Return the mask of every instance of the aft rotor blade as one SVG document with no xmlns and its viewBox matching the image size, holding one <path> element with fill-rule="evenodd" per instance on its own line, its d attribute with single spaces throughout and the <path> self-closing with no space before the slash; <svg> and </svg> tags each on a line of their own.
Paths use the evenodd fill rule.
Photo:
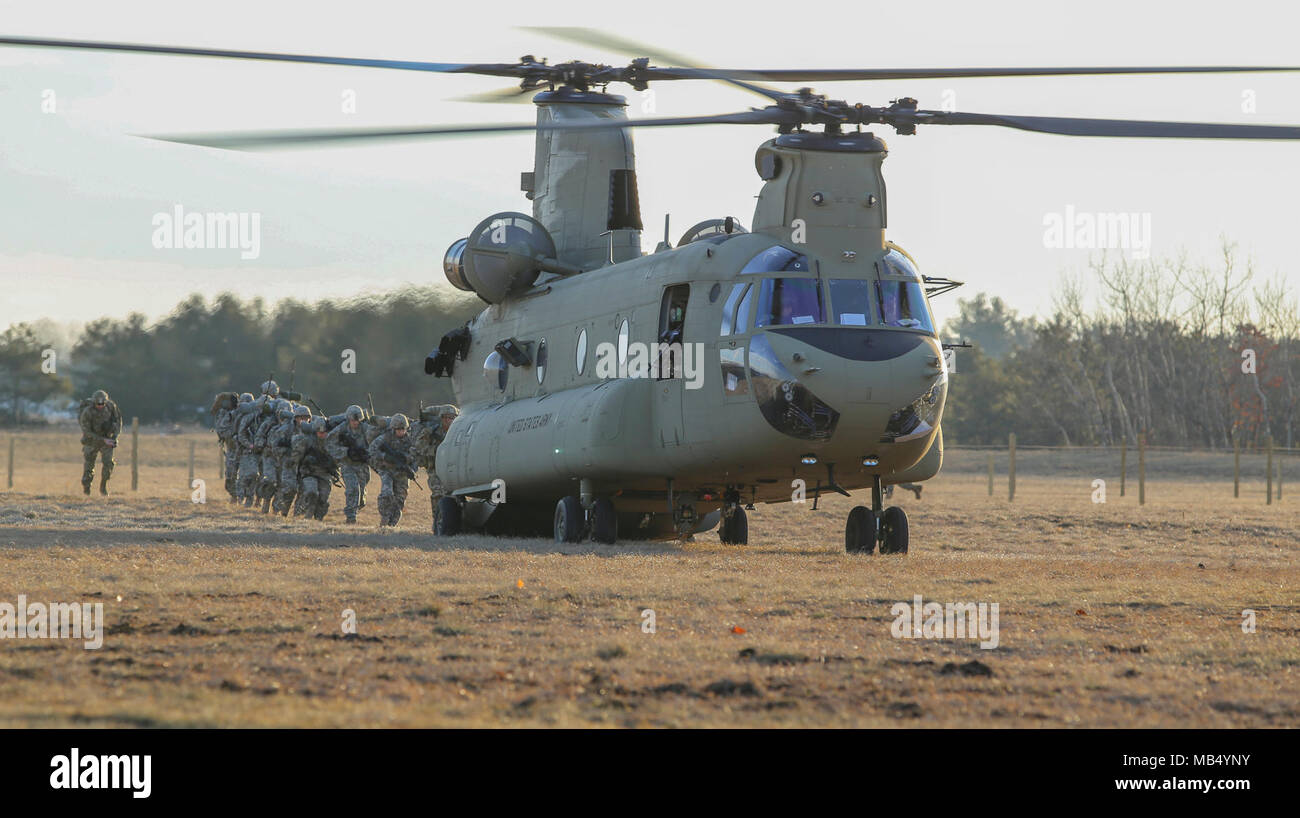
<svg viewBox="0 0 1300 818">
<path fill-rule="evenodd" d="M 580 44 L 604 48 L 630 56 L 645 56 L 664 62 L 678 63 L 684 66 L 693 66 L 696 61 L 613 34 L 584 27 L 528 27 L 524 30 L 535 31 Z M 778 102 L 789 96 L 786 92 L 744 81 L 733 72 L 703 67 L 666 68 L 647 68 L 647 76 L 657 79 L 714 79 L 731 84 Z"/>
<path fill-rule="evenodd" d="M 769 124 L 784 121 L 782 112 L 766 109 L 719 115 L 631 120 L 596 120 L 590 122 L 537 124 L 533 123 L 465 125 L 403 128 L 291 130 L 231 133 L 165 135 L 149 135 L 156 140 L 227 149 L 245 149 L 389 139 L 450 136 L 472 134 L 527 132 L 539 130 L 607 130 L 640 127 L 655 127 L 718 124 Z"/>
<path fill-rule="evenodd" d="M 1285 125 L 1265 125 L 1218 123 L 1204 123 L 1002 115 L 936 111 L 915 111 L 914 124 L 970 125 L 992 125 L 1044 133 L 1078 136 L 1158 138 L 1235 139 L 1266 139 L 1289 140 L 1300 139 L 1300 127 Z M 891 125 L 887 116 L 884 120 Z"/>
<path fill-rule="evenodd" d="M 720 78 L 749 79 L 783 82 L 812 82 L 868 80 L 919 79 L 1091 75 L 1238 73 L 1249 72 L 1300 71 L 1300 67 L 1292 66 L 1156 66 L 1134 67 L 1086 66 L 1082 67 L 1027 67 L 876 69 L 764 69 L 752 70 L 718 69 L 711 71 Z M 670 79 L 674 68 L 654 69 L 657 79 Z"/>
<path fill-rule="evenodd" d="M 0 45 L 7 45 L 173 55 L 210 57 L 370 67 L 445 73 L 467 73 L 503 76 L 515 76 L 518 67 L 508 64 L 481 64 L 447 63 L 373 59 L 197 48 L 144 44 L 118 43 L 78 40 L 44 39 L 0 36 Z"/>
</svg>

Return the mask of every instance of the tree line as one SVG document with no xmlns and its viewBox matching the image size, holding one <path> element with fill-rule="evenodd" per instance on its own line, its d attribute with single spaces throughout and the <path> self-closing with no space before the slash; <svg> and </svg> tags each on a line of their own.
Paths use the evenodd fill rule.
<svg viewBox="0 0 1300 818">
<path fill-rule="evenodd" d="M 1204 447 L 1257 446 L 1270 436 L 1277 445 L 1295 446 L 1300 358 L 1300 312 L 1295 295 L 1281 276 L 1256 284 L 1254 270 L 1227 244 L 1215 263 L 1191 264 L 1184 257 L 1140 262 L 1122 257 L 1096 259 L 1086 275 L 1066 278 L 1057 290 L 1049 317 L 1021 317 L 999 297 L 981 293 L 958 301 L 958 314 L 940 332 L 945 341 L 970 340 L 974 348 L 957 350 L 958 370 L 952 375 L 944 429 L 955 443 L 1001 444 L 1012 431 L 1024 445 L 1116 445 L 1144 433 L 1151 445 Z M 272 373 L 284 389 L 292 385 L 332 413 L 372 395 L 378 412 L 415 411 L 417 403 L 453 402 L 449 381 L 425 376 L 422 361 L 446 331 L 462 325 L 484 306 L 476 297 L 444 288 L 424 287 L 347 301 L 281 302 L 271 309 L 260 299 L 245 301 L 227 292 L 210 301 L 194 294 L 153 325 L 141 314 L 95 320 L 82 329 L 70 351 L 70 362 L 48 373 L 51 323 L 18 324 L 0 334 L 0 423 L 12 424 L 39 418 L 36 407 L 75 407 L 75 398 L 103 388 L 141 422 L 207 422 L 212 395 L 225 390 L 252 391 Z M 350 352 L 356 371 L 346 371 Z"/>
<path fill-rule="evenodd" d="M 50 341 L 30 324 L 17 324 L 0 336 L 0 375 L 6 387 L 0 397 L 0 411 L 7 425 L 40 419 L 36 409 L 75 407 L 75 399 L 104 388 L 129 417 L 138 416 L 141 422 L 208 423 L 212 398 L 219 391 L 252 391 L 272 374 L 284 390 L 292 386 L 332 413 L 354 403 L 365 405 L 367 392 L 372 394 L 377 412 L 416 411 L 418 399 L 430 403 L 454 401 L 449 381 L 424 375 L 422 361 L 446 331 L 461 325 L 484 307 L 476 297 L 441 288 L 426 287 L 343 301 L 328 300 L 312 304 L 287 299 L 271 309 L 260 299 L 244 300 L 228 292 L 209 301 L 197 294 L 189 297 L 164 318 L 152 324 L 136 312 L 123 319 L 103 318 L 88 323 L 55 373 L 41 371 Z"/>
<path fill-rule="evenodd" d="M 1123 439 L 1134 445 L 1140 433 L 1153 445 L 1217 448 L 1262 446 L 1267 438 L 1290 448 L 1296 444 L 1297 406 L 1296 374 L 1300 366 L 1300 305 L 1282 275 L 1257 284 L 1251 264 L 1239 261 L 1235 247 L 1227 243 L 1215 264 L 1190 264 L 1185 257 L 1144 261 L 1116 258 L 1093 260 L 1087 277 L 1066 278 L 1056 291 L 1051 316 L 1022 318 L 999 298 L 982 293 L 959 303 L 959 315 L 945 325 L 945 340 L 970 339 L 975 349 L 958 351 L 958 372 L 952 375 L 944 430 L 960 443 L 1005 443 L 1007 433 L 1016 432 L 1018 442 L 1043 445 L 1118 445 Z M 1089 305 L 1088 284 L 1098 296 Z"/>
</svg>

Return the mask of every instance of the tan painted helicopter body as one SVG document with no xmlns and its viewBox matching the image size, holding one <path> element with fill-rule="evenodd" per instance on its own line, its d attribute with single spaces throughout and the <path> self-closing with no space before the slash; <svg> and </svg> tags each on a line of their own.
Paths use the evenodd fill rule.
<svg viewBox="0 0 1300 818">
<path fill-rule="evenodd" d="M 877 280 L 922 297 L 923 288 L 908 259 L 885 242 L 885 191 L 881 170 L 886 146 L 869 134 L 790 134 L 760 145 L 755 164 L 766 178 L 756 206 L 753 233 L 720 233 L 677 247 L 570 275 L 542 275 L 534 285 L 491 305 L 468 325 L 471 342 L 451 376 L 462 411 L 437 454 L 437 472 L 445 487 L 464 496 L 488 496 L 494 480 L 504 481 L 507 502 L 494 513 L 534 504 L 548 509 L 568 495 L 607 496 L 620 515 L 670 514 L 681 501 L 693 502 L 701 513 L 720 508 L 728 488 L 745 501 L 790 502 L 801 479 L 810 502 L 815 491 L 869 487 L 875 474 L 886 483 L 923 480 L 937 473 L 942 459 L 940 427 L 947 377 L 938 340 L 931 329 L 887 325 L 879 309 Z M 543 224 L 563 213 L 568 249 L 556 242 L 559 260 L 590 262 L 595 251 L 608 258 L 609 246 L 596 230 L 607 222 L 610 156 L 630 166 L 632 153 L 626 130 L 595 134 L 564 132 L 564 140 L 539 141 L 533 207 Z M 686 306 L 680 341 L 689 348 L 681 378 L 638 371 L 633 350 L 662 343 L 672 305 Z M 783 316 L 774 312 L 772 291 L 797 284 L 808 314 Z M 508 338 L 530 350 L 525 366 L 509 365 L 494 348 Z M 587 236 L 570 230 L 579 193 L 594 189 L 599 195 L 586 198 Z M 889 430 L 890 417 L 923 400 L 915 428 Z M 539 117 L 554 117 L 555 104 L 539 105 Z M 578 155 L 604 158 L 586 167 L 573 159 Z M 554 208 L 555 196 L 568 196 L 569 208 Z M 784 271 L 789 255 L 805 259 Z M 774 265 L 753 262 L 773 254 Z"/>
</svg>

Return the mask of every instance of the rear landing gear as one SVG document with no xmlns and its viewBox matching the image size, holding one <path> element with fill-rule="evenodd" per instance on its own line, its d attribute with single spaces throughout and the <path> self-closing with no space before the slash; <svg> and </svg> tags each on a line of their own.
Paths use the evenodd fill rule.
<svg viewBox="0 0 1300 818">
<path fill-rule="evenodd" d="M 580 541 L 585 527 L 585 515 L 577 496 L 565 496 L 557 503 L 554 519 L 554 535 L 556 543 L 574 543 Z"/>
<path fill-rule="evenodd" d="M 461 532 L 462 507 L 456 499 L 450 496 L 443 496 L 437 500 L 437 511 L 434 522 L 434 533 L 439 536 L 455 536 Z"/>
<path fill-rule="evenodd" d="M 728 515 L 728 509 L 724 507 L 720 527 L 720 539 L 723 544 L 738 545 L 747 545 L 748 535 L 747 517 L 745 509 L 736 504 Z"/>
<path fill-rule="evenodd" d="M 895 506 L 883 509 L 881 477 L 875 475 L 872 491 L 872 508 L 858 506 L 850 511 L 845 528 L 845 549 L 847 553 L 872 553 L 879 543 L 879 554 L 904 554 L 908 552 L 909 536 L 907 515 L 902 508 Z"/>
<path fill-rule="evenodd" d="M 618 524 L 616 511 L 612 502 L 606 496 L 592 499 L 590 509 L 585 509 L 579 497 L 567 496 L 558 501 L 555 512 L 553 531 L 556 543 L 577 543 L 589 537 L 593 541 L 604 544 L 615 544 L 618 536 Z"/>
</svg>

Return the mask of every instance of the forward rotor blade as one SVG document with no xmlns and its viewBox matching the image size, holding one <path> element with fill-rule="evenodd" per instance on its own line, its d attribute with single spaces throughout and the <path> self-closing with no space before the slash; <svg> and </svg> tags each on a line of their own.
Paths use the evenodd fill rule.
<svg viewBox="0 0 1300 818">
<path fill-rule="evenodd" d="M 785 117 L 782 112 L 770 109 L 718 115 L 630 120 L 596 120 L 585 123 L 556 123 L 540 125 L 533 123 L 465 125 L 405 128 L 339 129 L 315 129 L 230 133 L 162 135 L 148 135 L 149 139 L 225 149 L 241 149 L 283 147 L 298 145 L 491 133 L 527 132 L 539 130 L 606 130 L 639 127 L 657 127 L 712 124 L 759 124 L 780 123 Z"/>
<path fill-rule="evenodd" d="M 742 81 L 737 72 L 701 67 L 693 60 L 613 34 L 582 27 L 526 27 L 525 30 L 533 31 L 580 44 L 604 48 L 629 56 L 646 56 L 662 62 L 670 62 L 693 67 L 666 69 L 654 68 L 648 69 L 649 75 L 655 78 L 670 79 L 713 79 L 729 83 L 772 100 L 779 101 L 789 96 L 787 93 L 768 87 Z"/>
<path fill-rule="evenodd" d="M 504 88 L 472 94 L 452 97 L 450 101 L 480 103 L 512 103 L 531 102 L 531 96 L 545 89 L 539 88 L 524 89 L 514 85 L 514 87 Z"/>
<path fill-rule="evenodd" d="M 0 45 L 6 45 L 176 55 L 243 59 L 384 68 L 445 73 L 469 73 L 502 76 L 514 76 L 518 70 L 516 66 L 508 64 L 474 64 L 425 62 L 354 58 L 180 47 L 144 44 L 99 42 L 95 41 L 0 37 Z"/>
<path fill-rule="evenodd" d="M 1204 123 L 1005 115 L 934 111 L 916 111 L 914 123 L 921 124 L 964 125 L 991 125 L 1044 133 L 1079 136 L 1158 138 L 1239 139 L 1268 139 L 1289 140 L 1300 139 L 1300 126 L 1215 123 Z"/>
<path fill-rule="evenodd" d="M 1292 66 L 1162 66 L 1128 67 L 1097 66 L 1093 67 L 1040 67 L 875 69 L 803 69 L 753 70 L 719 69 L 711 71 L 720 78 L 749 79 L 783 82 L 817 82 L 863 80 L 922 79 L 1090 75 L 1231 73 L 1281 71 L 1285 72 L 1300 71 L 1300 67 Z M 655 69 L 657 79 L 673 79 L 672 68 Z"/>
</svg>

